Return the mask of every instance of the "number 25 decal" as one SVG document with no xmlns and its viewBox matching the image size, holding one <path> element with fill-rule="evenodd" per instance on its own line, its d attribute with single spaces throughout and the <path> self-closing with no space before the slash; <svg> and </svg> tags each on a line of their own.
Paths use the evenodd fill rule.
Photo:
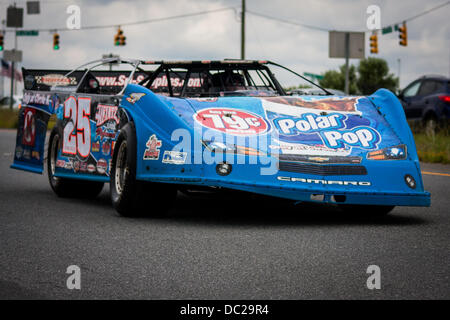
<svg viewBox="0 0 450 320">
<path fill-rule="evenodd" d="M 83 97 L 79 97 L 77 102 L 76 97 L 71 96 L 64 102 L 64 119 L 69 119 L 64 128 L 62 153 L 75 155 L 77 154 L 83 158 L 88 157 L 90 153 L 91 137 L 90 118 L 89 120 L 90 112 L 91 98 Z"/>
</svg>

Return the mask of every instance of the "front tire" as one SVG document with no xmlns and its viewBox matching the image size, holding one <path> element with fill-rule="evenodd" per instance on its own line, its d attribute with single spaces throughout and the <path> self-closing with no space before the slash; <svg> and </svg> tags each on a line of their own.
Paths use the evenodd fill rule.
<svg viewBox="0 0 450 320">
<path fill-rule="evenodd" d="M 166 213 L 173 203 L 176 197 L 176 189 L 169 185 L 165 184 L 147 182 L 136 180 L 136 156 L 137 154 L 135 128 L 133 122 L 128 122 L 121 130 L 115 145 L 110 174 L 110 192 L 112 203 L 114 207 L 120 215 L 128 217 L 149 215 L 156 216 L 160 216 Z"/>
<path fill-rule="evenodd" d="M 54 192 L 60 197 L 89 198 L 94 198 L 98 196 L 102 190 L 104 183 L 102 182 L 80 180 L 63 178 L 55 176 L 56 164 L 58 152 L 60 145 L 60 135 L 57 129 L 55 128 L 50 135 L 47 159 L 47 168 L 49 183 Z"/>
</svg>

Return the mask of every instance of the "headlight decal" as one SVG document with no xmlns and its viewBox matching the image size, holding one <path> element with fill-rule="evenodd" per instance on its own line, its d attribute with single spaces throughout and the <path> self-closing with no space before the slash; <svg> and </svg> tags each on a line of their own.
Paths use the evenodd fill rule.
<svg viewBox="0 0 450 320">
<path fill-rule="evenodd" d="M 406 159 L 407 155 L 407 149 L 406 145 L 402 144 L 403 145 L 398 145 L 370 152 L 367 153 L 367 159 L 372 160 L 401 160 Z"/>
</svg>

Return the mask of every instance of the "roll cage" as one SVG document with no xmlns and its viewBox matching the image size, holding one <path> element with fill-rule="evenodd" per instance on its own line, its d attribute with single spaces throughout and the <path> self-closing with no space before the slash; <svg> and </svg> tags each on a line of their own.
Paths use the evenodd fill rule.
<svg viewBox="0 0 450 320">
<path fill-rule="evenodd" d="M 286 95 L 286 93 L 267 65 L 273 65 L 285 69 L 321 89 L 327 94 L 332 94 L 325 89 L 297 73 L 285 67 L 270 61 L 254 60 L 237 60 L 231 59 L 212 61 L 214 60 L 191 61 L 187 60 L 175 61 L 162 60 L 158 61 L 150 61 L 131 59 L 108 58 L 91 61 L 78 67 L 65 74 L 66 77 L 77 71 L 84 72 L 74 91 L 79 93 L 86 85 L 87 81 L 97 82 L 91 71 L 95 68 L 112 63 L 130 65 L 132 69 L 123 87 L 117 95 L 122 95 L 126 87 L 132 80 L 136 70 L 147 75 L 138 84 L 159 93 L 174 97 L 184 98 L 189 97 L 211 97 L 231 95 L 246 95 L 252 90 L 254 95 Z M 192 80 L 199 82 L 199 88 L 194 92 L 189 90 L 189 85 Z M 155 82 L 160 77 L 164 78 L 164 86 L 156 87 Z M 156 70 L 151 71 L 141 68 L 142 66 L 157 66 Z"/>
</svg>

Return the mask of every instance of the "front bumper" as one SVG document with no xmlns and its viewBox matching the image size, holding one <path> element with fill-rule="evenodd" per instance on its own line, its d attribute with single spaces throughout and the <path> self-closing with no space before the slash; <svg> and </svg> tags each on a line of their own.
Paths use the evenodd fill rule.
<svg viewBox="0 0 450 320">
<path fill-rule="evenodd" d="M 237 184 L 231 183 L 224 184 L 222 180 L 223 187 L 228 187 L 234 189 L 290 199 L 302 202 L 313 202 L 339 204 L 381 205 L 408 206 L 422 206 L 427 207 L 431 205 L 431 197 L 430 193 L 426 191 L 420 192 L 400 193 L 386 192 L 369 192 L 348 191 L 314 188 L 302 189 L 298 188 L 262 186 L 241 183 Z"/>
</svg>

